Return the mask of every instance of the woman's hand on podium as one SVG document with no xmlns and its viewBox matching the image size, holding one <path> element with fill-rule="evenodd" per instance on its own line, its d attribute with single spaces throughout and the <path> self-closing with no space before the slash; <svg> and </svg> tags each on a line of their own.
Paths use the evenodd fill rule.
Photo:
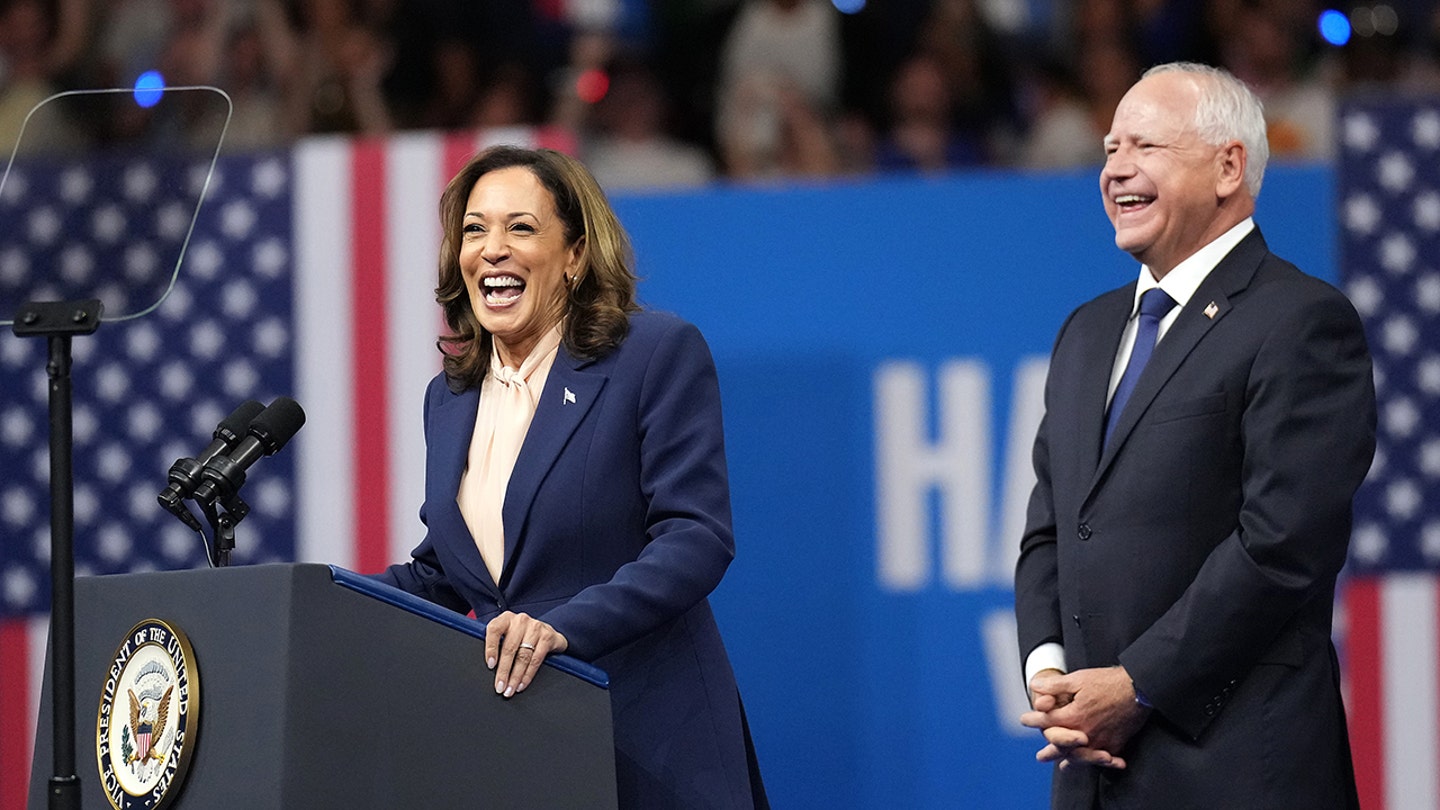
<svg viewBox="0 0 1440 810">
<path fill-rule="evenodd" d="M 486 628 L 486 666 L 496 672 L 495 692 L 508 698 L 525 690 L 534 678 L 547 655 L 564 652 L 568 646 L 566 638 L 547 623 L 526 614 L 506 611 L 490 621 Z"/>
</svg>

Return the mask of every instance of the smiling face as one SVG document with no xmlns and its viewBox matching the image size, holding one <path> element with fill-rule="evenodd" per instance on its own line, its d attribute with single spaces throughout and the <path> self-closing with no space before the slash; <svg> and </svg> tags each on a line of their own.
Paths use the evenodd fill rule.
<svg viewBox="0 0 1440 810">
<path fill-rule="evenodd" d="M 517 368 L 541 336 L 561 321 L 566 307 L 566 275 L 577 275 L 583 240 L 568 241 L 552 196 L 530 169 L 516 166 L 494 170 L 481 176 L 470 191 L 461 223 L 459 264 L 473 309 L 482 327 L 493 336 L 503 364 Z"/>
<path fill-rule="evenodd" d="M 1202 78 L 1175 71 L 1148 76 L 1131 88 L 1117 107 L 1110 132 L 1104 139 L 1107 158 L 1099 179 L 1105 209 L 1116 231 L 1116 245 L 1149 267 L 1157 279 L 1249 214 L 1241 199 L 1245 149 L 1237 141 L 1217 146 L 1204 142 L 1195 130 L 1194 122 Z"/>
</svg>

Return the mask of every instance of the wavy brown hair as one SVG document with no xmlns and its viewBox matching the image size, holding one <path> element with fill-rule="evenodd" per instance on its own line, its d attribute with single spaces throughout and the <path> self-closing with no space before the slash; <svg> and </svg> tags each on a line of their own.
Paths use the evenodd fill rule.
<svg viewBox="0 0 1440 810">
<path fill-rule="evenodd" d="M 611 352 L 622 342 L 628 330 L 628 314 L 639 309 L 636 299 L 637 278 L 632 269 L 633 255 L 629 240 L 596 180 L 579 161 L 555 150 L 497 146 L 473 156 L 447 185 L 439 205 L 443 233 L 439 259 L 436 296 L 451 332 L 439 336 L 437 346 L 444 356 L 444 370 L 451 380 L 466 388 L 480 384 L 488 372 L 493 337 L 482 327 L 474 311 L 459 262 L 464 213 L 470 194 L 478 179 L 491 171 L 520 166 L 530 170 L 552 197 L 568 246 L 581 242 L 579 269 L 567 285 L 564 320 L 563 342 L 567 350 L 578 357 L 595 359 Z"/>
</svg>

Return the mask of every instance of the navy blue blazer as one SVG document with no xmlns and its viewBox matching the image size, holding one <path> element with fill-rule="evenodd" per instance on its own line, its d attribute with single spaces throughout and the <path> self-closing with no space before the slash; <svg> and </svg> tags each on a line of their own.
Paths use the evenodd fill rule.
<svg viewBox="0 0 1440 810">
<path fill-rule="evenodd" d="M 491 577 L 455 502 L 478 407 L 479 388 L 453 391 L 443 373 L 430 382 L 424 403 L 428 479 L 421 518 L 429 530 L 409 563 L 392 566 L 379 578 L 399 588 L 487 621 L 506 609 L 542 618 L 568 639 L 568 654 L 593 663 L 610 674 L 620 806 L 627 808 L 749 808 L 753 803 L 742 714 L 736 682 L 708 600 L 735 554 L 717 377 L 708 347 L 696 327 L 667 314 L 631 313 L 628 336 L 618 348 L 599 360 L 578 359 L 560 347 L 508 485 L 504 506 L 505 562 L 498 585 Z"/>
<path fill-rule="evenodd" d="M 1066 808 L 1346 808 L 1356 803 L 1336 657 L 1329 637 L 1336 577 L 1346 559 L 1353 495 L 1369 469 L 1373 453 L 1376 410 L 1370 358 L 1359 317 L 1341 293 L 1270 253 L 1258 229 L 1242 240 L 1205 279 L 1154 351 L 1106 447 L 1101 445 L 1110 370 L 1134 299 L 1133 283 L 1077 308 L 1062 328 L 1054 348 L 1045 395 L 1046 411 L 1033 449 L 1037 483 L 1030 502 L 1016 575 L 1016 606 L 1022 658 L 1043 642 L 1062 642 L 1069 669 L 1123 665 L 1156 709 L 1125 750 L 1127 771 L 1079 767 L 1055 771 L 1053 805 Z"/>
</svg>

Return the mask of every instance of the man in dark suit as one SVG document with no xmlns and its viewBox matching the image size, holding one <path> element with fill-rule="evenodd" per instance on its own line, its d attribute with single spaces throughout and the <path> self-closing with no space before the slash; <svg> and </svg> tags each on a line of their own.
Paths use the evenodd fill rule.
<svg viewBox="0 0 1440 810">
<path fill-rule="evenodd" d="M 1033 458 L 1037 476 L 1016 571 L 1016 613 L 1033 708 L 1020 719 L 1047 737 L 1037 759 L 1056 763 L 1051 802 L 1056 808 L 1336 808 L 1357 806 L 1337 664 L 1330 638 L 1335 579 L 1347 556 L 1353 494 L 1368 471 L 1374 450 L 1375 402 L 1370 359 L 1359 318 L 1342 294 L 1271 253 L 1251 218 L 1268 154 L 1261 105 L 1244 85 L 1223 71 L 1190 63 L 1153 67 L 1120 101 L 1108 136 L 1099 187 L 1120 248 L 1142 263 L 1137 281 L 1083 304 L 1066 320 L 1055 343 Z"/>
</svg>

